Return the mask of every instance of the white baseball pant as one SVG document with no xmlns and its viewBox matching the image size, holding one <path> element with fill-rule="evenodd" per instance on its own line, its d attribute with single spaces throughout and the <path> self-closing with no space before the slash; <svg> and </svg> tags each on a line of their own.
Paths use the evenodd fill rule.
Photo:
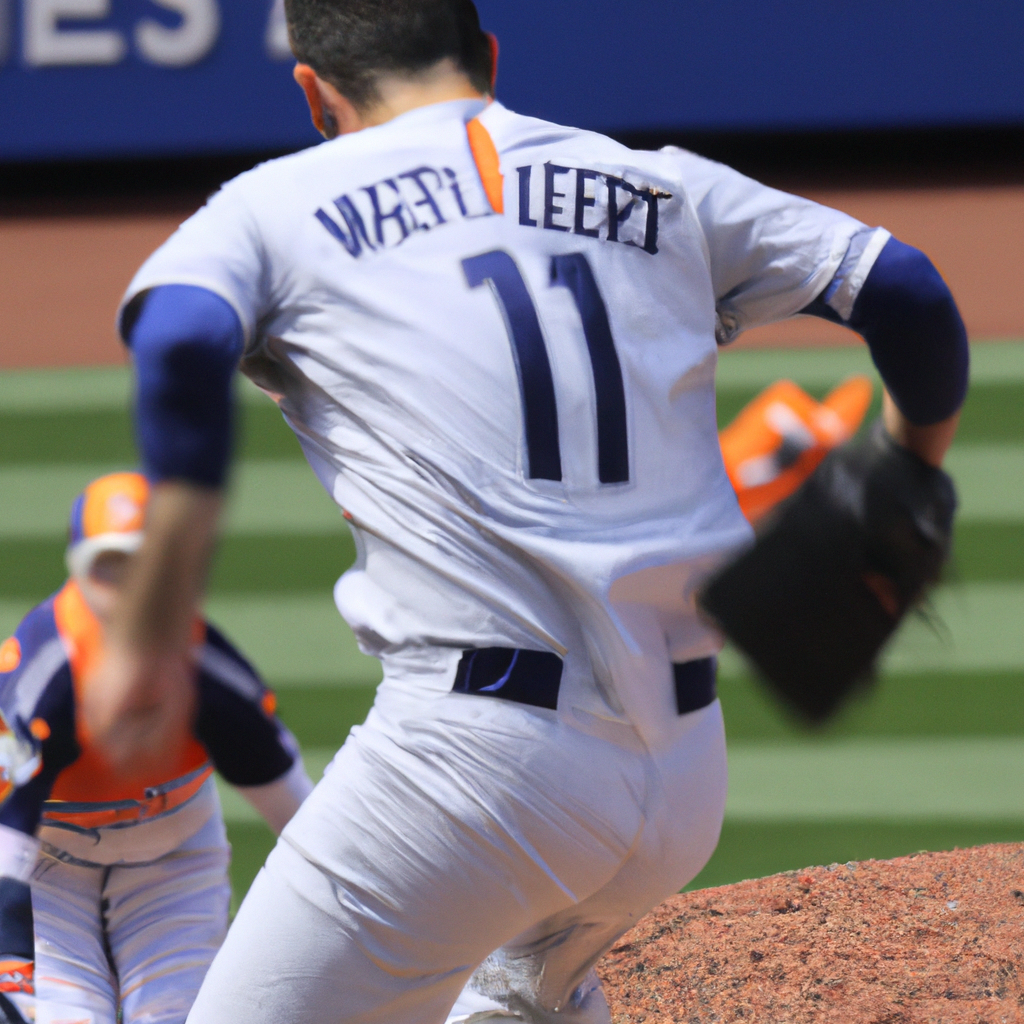
<svg viewBox="0 0 1024 1024">
<path fill-rule="evenodd" d="M 230 898 L 228 871 L 230 852 L 218 803 L 215 812 L 203 827 L 177 849 L 152 862 L 138 865 L 84 866 L 42 852 L 31 883 L 36 939 L 36 1024 L 117 1024 L 120 1006 L 123 1024 L 182 1024 L 227 929 Z"/>
<path fill-rule="evenodd" d="M 608 1021 L 599 990 L 575 1007 L 573 996 L 605 949 L 652 907 L 681 888 L 701 870 L 717 843 L 727 794 L 724 734 L 719 703 L 678 718 L 671 741 L 658 751 L 648 750 L 632 728 L 585 715 L 573 721 L 559 714 L 486 697 L 452 694 L 418 700 L 385 682 L 365 726 L 355 728 L 325 776 L 286 829 L 243 904 L 187 1020 L 192 1024 L 443 1024 L 474 971 L 489 957 L 473 983 L 498 1005 L 509 1005 L 528 1021 L 546 1021 L 554 1010 L 559 1021 Z"/>
</svg>

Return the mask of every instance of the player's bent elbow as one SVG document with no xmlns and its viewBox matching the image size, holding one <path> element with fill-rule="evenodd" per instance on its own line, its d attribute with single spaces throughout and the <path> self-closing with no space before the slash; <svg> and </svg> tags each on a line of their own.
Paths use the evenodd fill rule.
<svg viewBox="0 0 1024 1024">
<path fill-rule="evenodd" d="M 952 292 L 932 261 L 923 251 L 891 238 L 883 249 L 865 280 L 853 309 L 849 324 L 856 329 L 871 326 L 872 322 L 884 318 L 913 323 L 923 327 L 930 325 L 935 329 L 953 334 L 963 329 L 963 324 Z"/>
<path fill-rule="evenodd" d="M 893 238 L 883 248 L 859 292 L 849 323 L 868 343 L 873 359 L 896 404 L 909 421 L 922 427 L 942 422 L 957 414 L 966 396 L 969 374 L 969 347 L 966 329 L 951 290 L 926 254 Z"/>
</svg>

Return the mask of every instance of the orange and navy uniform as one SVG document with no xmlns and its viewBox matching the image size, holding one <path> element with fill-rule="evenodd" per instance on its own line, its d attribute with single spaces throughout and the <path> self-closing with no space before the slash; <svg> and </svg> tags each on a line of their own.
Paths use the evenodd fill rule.
<svg viewBox="0 0 1024 1024">
<path fill-rule="evenodd" d="M 41 825 L 79 833 L 149 821 L 180 809 L 199 792 L 215 768 L 233 786 L 263 786 L 286 775 L 300 757 L 292 736 L 274 715 L 275 698 L 246 659 L 208 622 L 197 620 L 195 641 L 198 704 L 193 733 L 177 764 L 152 777 L 126 783 L 115 776 L 85 734 L 77 710 L 82 691 L 102 653 L 102 629 L 73 579 L 57 593 L 30 611 L 14 635 L 0 646 L 0 824 L 33 837 Z M 5 962 L 32 961 L 35 955 L 30 886 L 11 877 L 0 878 L 0 992 L 4 991 Z"/>
</svg>

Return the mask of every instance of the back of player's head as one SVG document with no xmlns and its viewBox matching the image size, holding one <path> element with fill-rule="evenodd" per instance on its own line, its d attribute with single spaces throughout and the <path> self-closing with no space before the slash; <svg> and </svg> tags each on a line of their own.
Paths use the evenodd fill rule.
<svg viewBox="0 0 1024 1024">
<path fill-rule="evenodd" d="M 358 108 L 371 107 L 377 98 L 377 83 L 383 74 L 417 74 L 448 58 L 461 68 L 481 94 L 491 91 L 493 59 L 489 38 L 482 32 L 473 0 L 284 0 L 292 48 L 299 62 L 307 64 Z"/>
<path fill-rule="evenodd" d="M 75 577 L 87 576 L 92 565 L 99 556 L 107 552 L 121 552 L 129 554 L 137 550 L 142 541 L 145 513 L 150 491 L 148 481 L 140 473 L 114 473 L 95 479 L 76 497 L 72 505 L 69 523 L 69 540 L 66 557 L 69 569 Z"/>
</svg>

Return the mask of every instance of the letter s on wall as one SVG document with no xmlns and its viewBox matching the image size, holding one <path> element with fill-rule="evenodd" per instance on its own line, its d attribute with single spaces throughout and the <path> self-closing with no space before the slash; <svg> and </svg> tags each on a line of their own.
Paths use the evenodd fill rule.
<svg viewBox="0 0 1024 1024">
<path fill-rule="evenodd" d="M 10 5 L 9 0 L 0 0 L 0 69 L 4 66 L 9 55 L 11 40 L 11 22 Z"/>
<path fill-rule="evenodd" d="M 143 19 L 136 28 L 135 41 L 142 55 L 152 63 L 169 67 L 183 67 L 197 63 L 208 54 L 216 42 L 219 34 L 221 19 L 217 0 L 154 0 L 159 6 L 181 15 L 182 23 L 178 28 L 170 28 L 152 19 Z"/>
</svg>

